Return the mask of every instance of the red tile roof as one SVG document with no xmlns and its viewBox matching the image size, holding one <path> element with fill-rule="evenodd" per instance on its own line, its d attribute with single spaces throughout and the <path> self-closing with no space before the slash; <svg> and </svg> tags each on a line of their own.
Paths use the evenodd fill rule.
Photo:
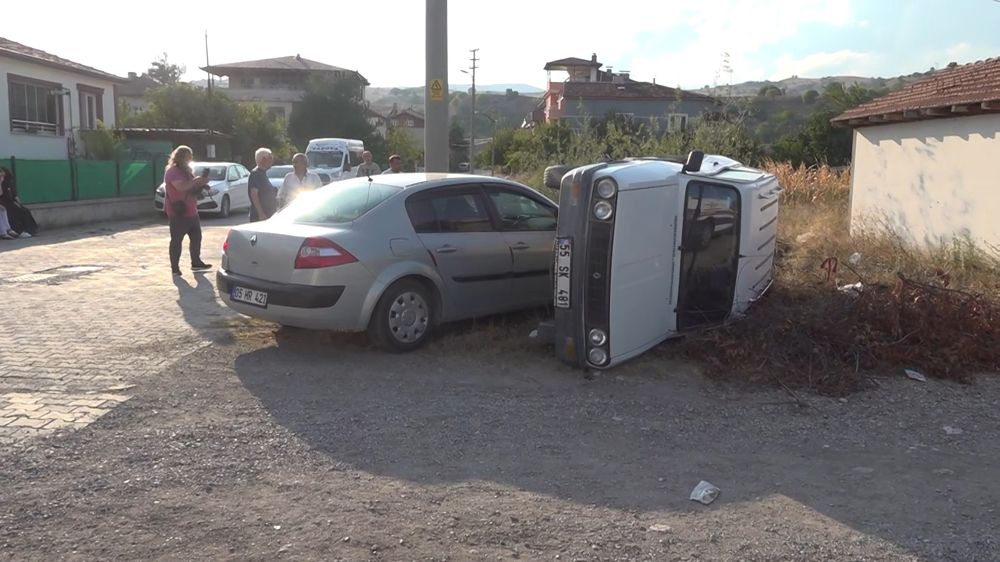
<svg viewBox="0 0 1000 562">
<path fill-rule="evenodd" d="M 103 71 L 65 59 L 38 49 L 32 48 L 8 39 L 0 37 L 0 56 L 6 56 L 37 63 L 115 82 L 124 83 L 125 79 Z"/>
<path fill-rule="evenodd" d="M 583 59 L 575 57 L 570 57 L 546 63 L 544 70 L 561 70 L 565 67 L 577 66 L 594 67 L 601 67 L 602 65 L 595 61 Z"/>
<path fill-rule="evenodd" d="M 844 123 L 854 119 L 862 119 L 889 114 L 899 114 L 905 111 L 915 112 L 940 108 L 950 108 L 957 105 L 978 104 L 1000 100 L 1000 57 L 942 70 L 925 79 L 847 111 L 833 119 L 833 123 Z M 908 120 L 932 118 L 932 115 L 903 116 Z M 970 113 L 957 113 L 955 115 L 966 115 Z"/>
</svg>

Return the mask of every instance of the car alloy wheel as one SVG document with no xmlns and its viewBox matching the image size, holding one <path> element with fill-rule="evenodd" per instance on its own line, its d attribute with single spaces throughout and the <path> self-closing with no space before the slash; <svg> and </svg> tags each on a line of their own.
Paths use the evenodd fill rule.
<svg viewBox="0 0 1000 562">
<path fill-rule="evenodd" d="M 219 214 L 221 218 L 228 218 L 230 215 L 230 209 L 231 205 L 230 200 L 228 195 L 225 195 L 222 200 Z"/>
</svg>

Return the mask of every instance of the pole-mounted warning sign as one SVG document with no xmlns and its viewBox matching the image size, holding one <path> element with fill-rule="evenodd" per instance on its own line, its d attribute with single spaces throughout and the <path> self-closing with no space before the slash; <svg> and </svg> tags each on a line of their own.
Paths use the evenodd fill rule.
<svg viewBox="0 0 1000 562">
<path fill-rule="evenodd" d="M 430 96 L 431 101 L 444 101 L 444 89 L 442 81 L 438 79 L 432 79 L 429 84 Z"/>
</svg>

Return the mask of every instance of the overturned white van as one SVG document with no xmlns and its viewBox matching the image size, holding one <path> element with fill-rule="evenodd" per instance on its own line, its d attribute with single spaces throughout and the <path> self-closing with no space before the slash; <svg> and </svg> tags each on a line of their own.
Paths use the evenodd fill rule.
<svg viewBox="0 0 1000 562">
<path fill-rule="evenodd" d="M 578 367 L 603 369 L 619 364 L 686 330 L 720 324 L 743 312 L 771 286 L 777 229 L 780 186 L 774 176 L 724 157 L 692 152 L 686 163 L 657 159 L 633 159 L 582 166 L 560 175 L 566 168 L 553 167 L 546 171 L 546 185 L 560 190 L 558 223 L 553 265 L 554 319 L 541 324 L 533 336 L 554 343 L 558 358 Z"/>
</svg>

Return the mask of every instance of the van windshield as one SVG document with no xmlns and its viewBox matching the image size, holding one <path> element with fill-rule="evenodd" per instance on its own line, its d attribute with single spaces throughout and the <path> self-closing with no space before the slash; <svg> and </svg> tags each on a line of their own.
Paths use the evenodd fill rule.
<svg viewBox="0 0 1000 562">
<path fill-rule="evenodd" d="M 310 151 L 306 153 L 310 167 L 331 168 L 340 168 L 342 164 L 344 153 L 339 150 L 330 150 L 328 151 Z"/>
</svg>

